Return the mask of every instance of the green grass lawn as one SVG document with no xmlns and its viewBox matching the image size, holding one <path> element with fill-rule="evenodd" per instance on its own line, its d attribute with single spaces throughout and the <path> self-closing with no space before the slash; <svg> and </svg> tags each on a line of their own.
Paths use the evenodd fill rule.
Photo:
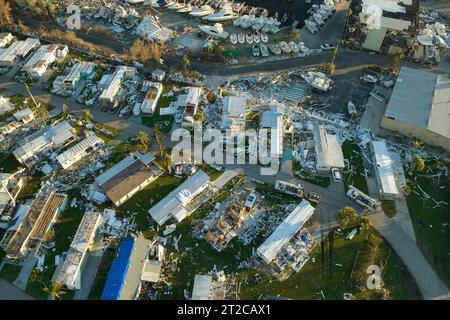
<svg viewBox="0 0 450 320">
<path fill-rule="evenodd" d="M 239 294 L 239 299 L 253 299 L 264 298 L 268 295 L 278 295 L 294 299 L 317 299 L 321 297 L 320 290 L 324 293 L 326 299 L 343 299 L 344 292 L 351 292 L 360 299 L 380 299 L 380 294 L 374 292 L 362 291 L 358 286 L 365 287 L 365 281 L 355 281 L 352 270 L 354 264 L 364 269 L 359 272 L 364 273 L 368 266 L 365 259 L 358 257 L 359 264 L 356 263 L 358 249 L 367 237 L 367 233 L 360 233 L 351 240 L 345 240 L 345 237 L 336 237 L 333 244 L 332 268 L 330 272 L 328 261 L 328 243 L 325 247 L 325 260 L 322 268 L 320 245 L 313 250 L 311 257 L 315 259 L 314 263 L 310 260 L 302 270 L 284 281 L 280 281 L 272 276 L 248 268 L 238 269 L 239 263 L 249 258 L 252 253 L 252 248 L 256 248 L 265 240 L 261 235 L 257 236 L 253 242 L 246 246 L 234 239 L 224 251 L 218 252 L 207 242 L 192 237 L 192 221 L 201 217 L 206 213 L 196 212 L 177 226 L 174 237 L 182 236 L 179 242 L 179 251 L 174 251 L 174 256 L 177 260 L 177 270 L 169 275 L 168 281 L 173 286 L 171 295 L 162 296 L 162 299 L 183 299 L 183 289 L 191 291 L 195 274 L 204 274 L 211 271 L 215 264 L 219 270 L 224 269 L 227 275 L 234 274 L 238 282 L 242 282 Z M 388 289 L 391 299 L 420 299 L 421 295 L 413 279 L 401 261 L 386 242 L 382 242 L 376 253 L 373 264 L 384 263 L 383 276 L 384 287 Z M 255 278 L 258 273 L 262 280 L 257 282 Z M 376 230 L 370 229 L 370 234 L 377 234 Z"/>
<path fill-rule="evenodd" d="M 0 172 L 9 173 L 14 173 L 20 166 L 20 164 L 17 160 L 12 153 L 0 153 Z"/>
<path fill-rule="evenodd" d="M 450 218 L 449 214 L 450 210 L 449 206 L 434 208 L 435 204 L 430 200 L 424 199 L 413 192 L 411 192 L 407 198 L 408 207 L 416 236 L 417 243 L 424 255 L 445 283 L 450 287 L 450 275 L 449 268 L 450 236 L 449 230 L 450 222 Z M 430 176 L 422 176 L 418 175 L 416 183 L 436 201 L 444 201 L 450 204 L 450 189 L 446 178 L 435 184 Z M 411 189 L 418 191 L 411 183 Z"/>
<path fill-rule="evenodd" d="M 363 282 L 355 280 L 353 265 L 357 265 L 363 275 L 369 264 L 384 264 L 382 279 L 391 299 L 420 299 L 421 295 L 413 279 L 399 258 L 390 247 L 372 227 L 369 231 L 357 234 L 352 240 L 346 240 L 344 236 L 337 236 L 333 243 L 332 270 L 328 270 L 328 243 L 325 247 L 325 261 L 322 269 L 320 245 L 313 250 L 314 263 L 310 260 L 303 270 L 282 282 L 269 275 L 265 275 L 253 269 L 238 269 L 239 263 L 246 260 L 251 256 L 253 248 L 257 248 L 265 239 L 262 235 L 258 235 L 251 243 L 245 246 L 236 239 L 232 240 L 227 248 L 223 252 L 218 252 L 205 240 L 194 238 L 192 234 L 194 221 L 203 217 L 210 211 L 215 203 L 224 199 L 232 192 L 230 188 L 237 183 L 232 181 L 231 186 L 227 186 L 225 192 L 203 206 L 189 217 L 177 225 L 176 231 L 172 235 L 180 238 L 178 251 L 171 247 L 169 249 L 176 260 L 176 271 L 170 273 L 167 280 L 172 286 L 172 293 L 168 295 L 163 295 L 161 299 L 184 299 L 184 288 L 191 292 L 195 274 L 204 274 L 211 271 L 215 264 L 219 270 L 223 268 L 228 276 L 234 274 L 238 282 L 242 282 L 239 298 L 244 299 L 253 299 L 264 298 L 268 295 L 279 295 L 294 299 L 316 299 L 321 297 L 320 290 L 324 293 L 326 299 L 343 299 L 343 292 L 351 292 L 360 299 L 379 299 L 381 295 L 377 292 L 360 291 L 359 286 L 365 287 L 365 277 Z M 369 234 L 375 235 L 381 239 L 381 243 L 370 262 L 362 253 L 357 256 L 358 250 Z M 301 200 L 291 197 L 287 199 L 285 194 L 272 198 L 271 205 L 285 204 L 289 201 Z M 271 194 L 269 186 L 258 186 L 258 191 L 267 196 Z M 262 280 L 258 282 L 254 279 L 258 273 Z"/>
<path fill-rule="evenodd" d="M 343 299 L 344 292 L 349 292 L 361 299 L 366 298 L 377 299 L 378 297 L 374 292 L 362 291 L 356 286 L 366 287 L 364 281 L 356 281 L 354 275 L 358 270 L 353 269 L 354 264 L 364 272 L 368 265 L 358 262 L 362 260 L 361 255 L 357 255 L 358 249 L 366 238 L 366 234 L 360 233 L 351 240 L 347 240 L 343 237 L 338 237 L 334 239 L 331 271 L 329 265 L 328 242 L 325 246 L 325 255 L 323 266 L 321 262 L 321 250 L 319 245 L 313 250 L 310 260 L 300 272 L 292 274 L 287 280 L 281 282 L 271 276 L 260 274 L 262 281 L 256 283 L 255 278 L 257 271 L 249 269 L 239 272 L 237 279 L 243 281 L 239 295 L 241 299 L 253 299 L 264 298 L 268 295 L 278 295 L 294 299 L 322 299 L 321 290 L 326 299 Z M 382 242 L 376 256 L 376 262 L 387 261 L 382 278 L 385 286 L 389 291 L 392 299 L 420 299 L 420 293 L 415 283 L 404 266 L 386 242 Z M 369 233 L 377 233 L 372 228 Z M 315 263 L 311 262 L 314 257 Z"/>
<path fill-rule="evenodd" d="M 393 200 L 383 200 L 382 199 L 381 204 L 383 211 L 387 217 L 391 218 L 395 216 L 396 214 L 396 210 L 395 201 Z"/>
<path fill-rule="evenodd" d="M 362 157 L 360 153 L 361 151 L 358 145 L 346 139 L 342 145 L 342 149 L 344 158 L 348 160 L 350 164 L 354 169 L 354 172 L 352 176 L 344 169 L 343 174 L 344 179 L 343 180 L 346 192 L 348 190 L 348 186 L 352 185 L 363 192 L 367 194 L 368 190 L 366 179 L 363 172 L 365 172 Z"/>
<path fill-rule="evenodd" d="M 153 116 L 142 116 L 141 119 L 143 125 L 150 127 L 154 127 L 158 124 L 160 126 L 159 130 L 166 133 L 170 132 L 173 124 L 174 118 L 172 115 L 166 115 L 160 116 L 160 109 L 168 107 L 171 103 L 177 99 L 173 96 L 172 97 L 162 96 L 171 90 L 170 85 L 165 84 L 162 92 L 154 112 Z"/>
<path fill-rule="evenodd" d="M 135 217 L 135 222 L 140 230 L 146 234 L 152 222 L 148 210 L 162 199 L 185 180 L 167 174 L 162 176 L 161 176 L 135 195 L 121 206 L 118 211 L 122 213 L 126 216 L 133 213 L 137 213 Z M 148 236 L 151 235 L 147 233 Z"/>
<path fill-rule="evenodd" d="M 94 124 L 95 134 L 100 138 L 106 143 L 112 140 L 118 136 L 120 135 L 120 130 L 117 129 L 104 124 L 96 123 Z M 106 133 L 101 130 L 106 130 L 111 134 Z"/>
<path fill-rule="evenodd" d="M 0 277 L 12 283 L 18 276 L 19 275 L 21 270 L 22 270 L 22 266 L 10 264 L 6 263 L 0 271 Z"/>
<path fill-rule="evenodd" d="M 105 162 L 106 168 L 110 168 L 121 160 L 123 159 L 131 153 L 135 151 L 136 151 L 136 143 L 130 138 L 130 139 L 117 145 L 111 150 L 111 154 Z"/>
<path fill-rule="evenodd" d="M 102 292 L 107 278 L 108 272 L 110 268 L 116 252 L 115 248 L 109 248 L 103 255 L 102 260 L 97 271 L 96 277 L 88 298 L 90 300 L 100 300 Z"/>
</svg>

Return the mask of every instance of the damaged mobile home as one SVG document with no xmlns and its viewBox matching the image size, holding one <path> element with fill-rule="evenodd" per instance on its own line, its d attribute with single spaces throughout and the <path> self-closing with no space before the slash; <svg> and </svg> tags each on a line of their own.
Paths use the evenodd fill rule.
<svg viewBox="0 0 450 320">
<path fill-rule="evenodd" d="M 96 178 L 96 183 L 106 194 L 111 201 L 117 206 L 121 205 L 142 189 L 160 176 L 164 172 L 154 163 L 154 157 L 149 153 L 143 154 L 136 152 L 132 155 L 130 155 Z"/>
</svg>

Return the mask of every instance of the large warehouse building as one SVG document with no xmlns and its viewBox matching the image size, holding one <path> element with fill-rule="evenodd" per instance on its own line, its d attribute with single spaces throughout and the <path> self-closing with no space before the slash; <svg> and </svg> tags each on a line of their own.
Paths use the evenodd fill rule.
<svg viewBox="0 0 450 320">
<path fill-rule="evenodd" d="M 406 136 L 417 138 L 428 144 L 450 151 L 450 79 L 437 74 L 422 71 L 402 66 L 380 127 L 398 132 Z"/>
</svg>

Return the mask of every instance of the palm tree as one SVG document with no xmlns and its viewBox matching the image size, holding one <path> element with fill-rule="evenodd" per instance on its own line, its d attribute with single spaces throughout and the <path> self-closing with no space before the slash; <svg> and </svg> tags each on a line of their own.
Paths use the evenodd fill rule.
<svg viewBox="0 0 450 320">
<path fill-rule="evenodd" d="M 411 173 L 414 172 L 420 172 L 424 170 L 425 166 L 425 162 L 423 158 L 418 155 L 414 155 L 409 170 Z"/>
<path fill-rule="evenodd" d="M 396 72 L 398 71 L 398 67 L 400 63 L 400 62 L 405 56 L 403 52 L 404 51 L 398 51 L 396 52 L 391 54 L 389 60 L 389 65 L 392 71 Z"/>
<path fill-rule="evenodd" d="M 172 167 L 171 167 L 173 162 L 172 159 L 171 155 L 167 153 L 165 153 L 164 158 L 164 162 L 166 166 L 169 173 L 170 175 L 172 172 Z"/>
<path fill-rule="evenodd" d="M 140 131 L 136 139 L 138 146 L 139 151 L 143 153 L 147 152 L 150 141 L 150 139 L 147 133 L 143 131 Z"/>
<path fill-rule="evenodd" d="M 194 118 L 195 121 L 203 122 L 204 118 L 204 117 L 203 113 L 199 112 L 195 114 L 193 118 Z"/>
<path fill-rule="evenodd" d="M 163 138 L 162 138 L 160 133 L 158 129 L 159 128 L 153 127 L 152 129 L 154 136 L 155 137 L 157 142 L 160 149 L 160 157 L 163 158 L 165 153 L 165 146 Z"/>
<path fill-rule="evenodd" d="M 183 67 L 185 69 L 189 69 L 190 65 L 190 61 L 187 55 L 185 55 L 182 57 Z"/>
<path fill-rule="evenodd" d="M 43 291 L 49 294 L 52 301 L 53 300 L 60 299 L 61 295 L 65 294 L 67 292 L 60 290 L 62 288 L 62 284 L 61 284 L 57 282 L 52 282 L 49 287 L 44 288 Z"/>
<path fill-rule="evenodd" d="M 0 25 L 6 25 L 11 24 L 13 20 L 12 17 L 11 8 L 9 3 L 5 0 L 0 0 Z"/>
<path fill-rule="evenodd" d="M 83 118 L 87 123 L 91 123 L 92 119 L 94 118 L 90 111 L 87 109 L 86 108 L 83 112 Z"/>
<path fill-rule="evenodd" d="M 336 68 L 335 64 L 333 63 L 327 63 L 326 66 L 325 65 L 327 71 L 330 75 L 333 74 Z"/>
<path fill-rule="evenodd" d="M 63 104 L 62 107 L 62 111 L 64 116 L 67 117 L 69 113 L 69 110 L 67 104 Z"/>
<path fill-rule="evenodd" d="M 331 63 L 334 63 L 334 61 L 337 55 L 338 51 L 339 50 L 335 47 L 336 48 L 332 48 L 330 52 L 331 56 Z"/>
</svg>

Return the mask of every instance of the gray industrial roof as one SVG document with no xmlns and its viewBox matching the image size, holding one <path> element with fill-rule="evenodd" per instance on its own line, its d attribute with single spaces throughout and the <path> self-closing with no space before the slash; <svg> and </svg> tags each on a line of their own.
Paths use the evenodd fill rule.
<svg viewBox="0 0 450 320">
<path fill-rule="evenodd" d="M 432 131 L 445 137 L 450 137 L 450 79 L 439 75 L 406 67 L 402 67 L 401 69 L 385 113 L 385 117 L 393 118 L 398 121 L 404 122 L 414 126 Z"/>
</svg>

